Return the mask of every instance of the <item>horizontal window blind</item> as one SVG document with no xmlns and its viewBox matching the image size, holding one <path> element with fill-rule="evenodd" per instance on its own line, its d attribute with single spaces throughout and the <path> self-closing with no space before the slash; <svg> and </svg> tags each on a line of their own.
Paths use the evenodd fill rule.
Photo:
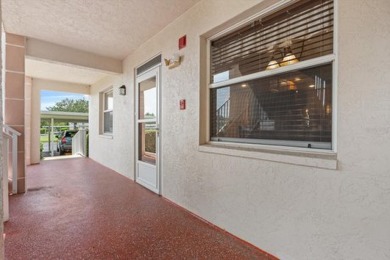
<svg viewBox="0 0 390 260">
<path fill-rule="evenodd" d="M 211 89 L 211 122 L 211 140 L 224 141 L 254 142 L 288 140 L 290 145 L 295 142 L 294 146 L 331 149 L 332 136 L 332 64 L 316 67 L 249 81 L 224 87 Z"/>
<path fill-rule="evenodd" d="M 334 53 L 333 52 L 333 0 L 312 0 L 308 1 L 304 0 L 268 16 L 255 21 L 237 30 L 211 42 L 210 68 L 211 72 L 211 77 L 210 82 L 214 83 L 220 81 L 234 78 L 265 70 L 267 69 L 271 61 L 275 61 L 277 67 L 289 64 L 282 61 L 288 54 L 292 54 L 296 58 L 295 62 L 302 61 Z"/>
</svg>

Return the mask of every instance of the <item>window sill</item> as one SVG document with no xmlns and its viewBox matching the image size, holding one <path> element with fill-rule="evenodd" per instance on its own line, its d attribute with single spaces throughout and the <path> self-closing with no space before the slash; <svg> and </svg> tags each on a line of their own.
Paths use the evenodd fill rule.
<svg viewBox="0 0 390 260">
<path fill-rule="evenodd" d="M 113 135 L 111 134 L 100 134 L 99 136 L 100 138 L 109 139 L 113 139 Z"/>
<path fill-rule="evenodd" d="M 198 151 L 202 152 L 226 155 L 231 156 L 278 162 L 288 164 L 335 170 L 337 169 L 337 154 L 332 151 L 327 151 L 315 149 L 311 149 L 284 147 L 278 147 L 262 145 L 261 147 L 252 145 L 244 144 L 220 143 L 210 142 L 210 143 L 199 146 Z"/>
</svg>

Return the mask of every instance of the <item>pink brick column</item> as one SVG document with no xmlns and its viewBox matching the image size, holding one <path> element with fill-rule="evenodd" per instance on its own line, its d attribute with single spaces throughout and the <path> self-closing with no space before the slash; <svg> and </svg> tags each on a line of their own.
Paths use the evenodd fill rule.
<svg viewBox="0 0 390 260">
<path fill-rule="evenodd" d="M 25 37 L 17 35 L 6 33 L 5 40 L 5 85 L 4 123 L 10 126 L 22 134 L 18 139 L 18 184 L 18 193 L 24 193 L 26 188 L 25 181 Z"/>
</svg>

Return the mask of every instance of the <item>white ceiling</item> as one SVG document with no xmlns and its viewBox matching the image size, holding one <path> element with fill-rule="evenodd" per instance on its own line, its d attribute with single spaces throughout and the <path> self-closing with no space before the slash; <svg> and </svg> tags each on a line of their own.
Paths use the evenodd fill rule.
<svg viewBox="0 0 390 260">
<path fill-rule="evenodd" d="M 161 30 L 200 0 L 2 0 L 2 17 L 5 30 L 7 32 L 41 40 L 76 49 L 122 60 L 139 46 Z M 38 78 L 91 85 L 109 74 L 100 71 L 47 61 L 26 58 L 26 75 L 34 78 Z"/>
<path fill-rule="evenodd" d="M 123 59 L 144 42 L 150 38 L 198 2 L 200 0 L 81 0 L 2 0 L 2 17 L 6 32 L 38 39 L 118 59 Z"/>
</svg>

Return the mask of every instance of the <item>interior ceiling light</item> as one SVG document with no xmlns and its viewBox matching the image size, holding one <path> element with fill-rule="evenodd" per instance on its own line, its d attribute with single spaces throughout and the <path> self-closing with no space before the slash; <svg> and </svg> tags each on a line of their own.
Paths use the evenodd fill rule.
<svg viewBox="0 0 390 260">
<path fill-rule="evenodd" d="M 284 52 L 285 54 L 283 59 L 281 63 L 280 62 L 280 66 L 285 66 L 297 63 L 299 61 L 296 57 L 292 52 L 290 47 L 286 47 Z"/>
<path fill-rule="evenodd" d="M 266 69 L 266 70 L 270 70 L 275 69 L 281 66 L 279 64 L 277 61 L 274 57 L 276 51 L 279 52 L 281 51 L 277 48 L 277 45 L 275 45 L 268 49 L 268 51 L 271 55 L 271 57 L 270 61 L 267 66 Z"/>
<path fill-rule="evenodd" d="M 281 66 L 279 64 L 276 60 L 271 60 L 268 64 L 266 68 L 266 70 L 270 70 L 275 69 Z"/>
<path fill-rule="evenodd" d="M 297 89 L 296 85 L 293 81 L 289 80 L 285 83 L 287 83 L 289 90 L 297 90 Z"/>
<path fill-rule="evenodd" d="M 271 59 L 266 68 L 266 70 L 270 70 L 278 68 L 282 66 L 285 66 L 297 63 L 299 61 L 295 55 L 293 53 L 291 49 L 292 42 L 293 41 L 289 40 L 284 42 L 278 46 L 276 45 L 272 47 L 270 52 L 272 53 Z M 279 63 L 274 57 L 275 52 L 277 52 L 281 53 L 283 58 L 281 62 Z"/>
</svg>

